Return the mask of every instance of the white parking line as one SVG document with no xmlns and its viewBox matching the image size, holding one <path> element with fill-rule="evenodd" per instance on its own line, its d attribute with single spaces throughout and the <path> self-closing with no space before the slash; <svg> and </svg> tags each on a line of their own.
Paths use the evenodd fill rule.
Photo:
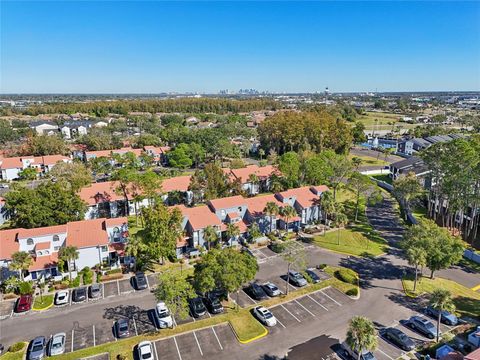
<svg viewBox="0 0 480 360">
<path fill-rule="evenodd" d="M 395 359 L 391 357 L 387 354 L 378 348 L 377 349 L 378 351 L 387 357 L 391 360 L 393 360 Z"/>
<path fill-rule="evenodd" d="M 146 281 L 148 289 L 150 290 L 150 284 L 149 286 L 148 276 L 145 276 Z"/>
<path fill-rule="evenodd" d="M 117 285 L 118 295 L 122 294 L 120 292 L 119 280 L 117 280 Z"/>
<path fill-rule="evenodd" d="M 208 310 L 207 313 L 210 319 L 212 316 Z"/>
<path fill-rule="evenodd" d="M 177 326 L 177 324 L 174 316 L 172 314 L 172 319 L 174 326 Z"/>
<path fill-rule="evenodd" d="M 284 328 L 286 328 L 286 327 L 278 318 L 276 319 L 279 324 Z"/>
<path fill-rule="evenodd" d="M 195 331 L 193 331 L 193 334 L 195 339 L 200 352 L 203 357 L 203 352 L 200 345 L 197 337 Z"/>
<path fill-rule="evenodd" d="M 303 305 L 296 300 L 294 300 L 296 304 L 298 304 L 300 306 L 312 316 L 315 317 L 317 316 L 309 310 Z"/>
<path fill-rule="evenodd" d="M 221 350 L 223 350 L 223 347 L 219 339 L 213 326 L 211 328 L 217 341 L 219 345 Z"/>
<path fill-rule="evenodd" d="M 192 314 L 191 318 L 192 318 L 195 323 L 196 321 L 196 320 L 194 316 Z"/>
<path fill-rule="evenodd" d="M 292 313 L 282 304 L 280 306 L 288 313 L 294 318 L 298 321 L 296 322 L 302 322 Z"/>
<path fill-rule="evenodd" d="M 102 299 L 106 298 L 105 297 L 104 284 L 102 284 Z"/>
<path fill-rule="evenodd" d="M 136 336 L 138 336 L 138 333 L 135 319 L 132 315 L 132 318 L 134 326 Z"/>
<path fill-rule="evenodd" d="M 337 304 L 337 305 L 342 306 L 342 304 L 338 302 L 327 294 L 325 293 L 321 290 L 320 291 L 321 293 Z"/>
<path fill-rule="evenodd" d="M 72 335 L 71 342 L 72 340 L 71 345 L 71 352 L 73 352 L 74 337 L 74 329 L 72 329 Z"/>
<path fill-rule="evenodd" d="M 178 343 L 177 345 L 176 337 L 173 337 L 177 351 L 178 355 L 180 360 L 182 360 L 181 354 L 179 350 Z"/>
<path fill-rule="evenodd" d="M 155 354 L 155 358 L 158 360 L 160 360 L 158 356 L 157 348 L 156 347 L 156 342 L 153 342 L 153 345 Z"/>
<path fill-rule="evenodd" d="M 96 346 L 95 331 L 95 325 L 91 326 L 93 327 L 93 344 L 94 348 Z"/>
<path fill-rule="evenodd" d="M 329 311 L 328 309 L 312 297 L 309 295 L 306 296 L 318 305 L 327 311 Z"/>
<path fill-rule="evenodd" d="M 257 304 L 257 301 L 256 301 L 248 295 L 248 293 L 242 289 L 243 293 L 246 294 L 249 299 L 255 303 L 253 304 Z"/>
</svg>

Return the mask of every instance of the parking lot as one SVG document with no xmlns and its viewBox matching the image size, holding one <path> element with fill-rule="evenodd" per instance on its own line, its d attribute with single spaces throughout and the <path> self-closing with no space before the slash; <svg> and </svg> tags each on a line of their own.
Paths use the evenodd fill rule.
<svg viewBox="0 0 480 360">
<path fill-rule="evenodd" d="M 12 316 L 16 300 L 2 300 L 4 301 L 0 301 L 0 320 L 3 319 L 8 318 Z"/>
</svg>

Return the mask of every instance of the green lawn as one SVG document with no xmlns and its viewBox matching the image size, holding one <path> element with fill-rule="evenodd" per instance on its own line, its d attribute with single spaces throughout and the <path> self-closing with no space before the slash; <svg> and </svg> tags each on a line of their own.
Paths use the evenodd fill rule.
<svg viewBox="0 0 480 360">
<path fill-rule="evenodd" d="M 20 360 L 24 359 L 25 352 L 27 348 L 27 343 L 24 343 L 24 347 L 22 350 L 15 352 L 7 352 L 0 356 L 0 359 L 3 360 Z"/>
<path fill-rule="evenodd" d="M 360 166 L 382 166 L 389 165 L 389 163 L 385 161 L 384 160 L 384 155 L 380 154 L 379 158 L 362 155 L 349 154 L 348 157 L 350 160 L 354 158 L 358 158 L 362 160 Z"/>
<path fill-rule="evenodd" d="M 41 296 L 36 296 L 33 305 L 33 310 L 43 310 L 49 307 L 53 304 L 54 298 L 54 296 L 52 295 L 45 295 Z"/>
<path fill-rule="evenodd" d="M 427 209 L 424 207 L 420 205 L 418 205 L 414 207 L 412 211 L 413 216 L 418 220 L 422 219 L 427 217 Z"/>
<path fill-rule="evenodd" d="M 420 124 L 413 124 L 401 122 L 400 121 L 403 117 L 403 115 L 399 114 L 384 112 L 366 112 L 366 114 L 359 117 L 357 121 L 361 122 L 365 124 L 366 130 L 372 130 L 376 126 L 377 130 L 392 130 L 392 122 L 394 123 L 394 127 L 400 126 L 404 129 L 412 128 Z"/>
<path fill-rule="evenodd" d="M 417 294 L 426 293 L 430 293 L 437 288 L 446 289 L 452 293 L 457 310 L 460 314 L 480 318 L 480 293 L 474 291 L 462 285 L 451 280 L 436 277 L 433 280 L 427 277 L 421 277 L 417 284 Z M 413 286 L 414 284 L 413 277 L 404 279 L 403 283 L 406 291 L 413 294 Z"/>
<path fill-rule="evenodd" d="M 392 184 L 392 178 L 387 174 L 379 174 L 377 175 L 371 175 L 371 177 L 377 180 L 385 182 L 389 184 Z"/>
<path fill-rule="evenodd" d="M 460 260 L 459 265 L 467 268 L 471 271 L 475 272 L 480 274 L 480 264 L 468 259 L 462 257 L 461 262 Z M 480 282 L 480 277 L 479 279 L 479 284 Z"/>
</svg>

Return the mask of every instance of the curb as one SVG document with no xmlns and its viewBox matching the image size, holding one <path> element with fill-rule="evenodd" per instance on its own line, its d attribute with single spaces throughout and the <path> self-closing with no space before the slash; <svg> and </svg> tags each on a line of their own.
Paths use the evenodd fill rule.
<svg viewBox="0 0 480 360">
<path fill-rule="evenodd" d="M 228 322 L 228 323 L 238 342 L 239 342 L 242 344 L 247 344 L 264 337 L 267 335 L 268 335 L 269 331 L 261 324 L 259 324 L 263 327 L 264 331 L 263 333 L 252 338 L 245 340 L 241 340 L 238 335 L 234 328 L 230 322 Z"/>
<path fill-rule="evenodd" d="M 53 301 L 51 304 L 46 306 L 47 307 L 41 308 L 36 308 L 32 306 L 32 310 L 35 311 L 40 311 L 38 312 L 44 311 L 49 309 L 54 306 Z"/>
</svg>

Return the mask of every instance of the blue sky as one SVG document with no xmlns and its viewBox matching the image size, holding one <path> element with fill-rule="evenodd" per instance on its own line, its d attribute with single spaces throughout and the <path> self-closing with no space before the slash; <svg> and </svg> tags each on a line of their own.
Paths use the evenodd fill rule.
<svg viewBox="0 0 480 360">
<path fill-rule="evenodd" d="M 333 91 L 403 91 L 438 90 L 480 90 L 480 2 L 390 2 L 193 2 L 59 1 L 49 2 L 1 1 L 1 92 L 68 93 L 154 93 L 170 91 L 215 92 L 221 89 L 255 88 L 259 90 L 298 92 L 322 90 L 327 86 Z"/>
</svg>

